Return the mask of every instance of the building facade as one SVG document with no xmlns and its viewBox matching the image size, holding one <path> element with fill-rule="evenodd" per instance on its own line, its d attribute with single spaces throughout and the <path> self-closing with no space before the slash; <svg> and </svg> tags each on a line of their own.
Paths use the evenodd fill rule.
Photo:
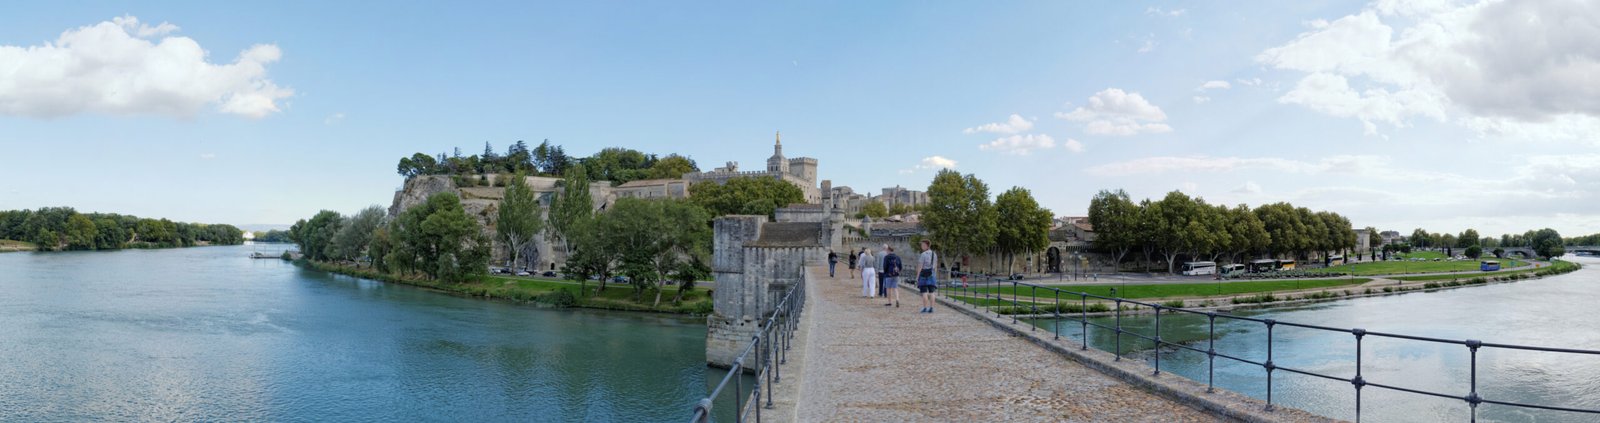
<svg viewBox="0 0 1600 423">
<path fill-rule="evenodd" d="M 780 132 L 775 140 L 774 154 L 766 160 L 766 169 L 758 171 L 740 171 L 737 162 L 727 162 L 725 166 L 714 169 L 708 172 L 697 172 L 685 174 L 682 179 L 689 185 L 703 181 L 712 181 L 725 184 L 730 179 L 742 177 L 768 177 L 791 183 L 801 189 L 807 203 L 821 203 L 823 199 L 822 191 L 818 187 L 817 173 L 818 159 L 806 157 L 788 158 L 783 155 Z"/>
</svg>

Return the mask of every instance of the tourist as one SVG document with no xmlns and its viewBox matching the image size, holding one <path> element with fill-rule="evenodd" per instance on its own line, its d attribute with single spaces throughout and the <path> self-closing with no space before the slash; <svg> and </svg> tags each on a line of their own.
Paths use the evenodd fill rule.
<svg viewBox="0 0 1600 423">
<path fill-rule="evenodd" d="M 848 258 L 848 267 L 852 272 L 856 270 L 856 266 L 858 259 L 859 253 L 854 254 L 850 254 Z"/>
<path fill-rule="evenodd" d="M 922 297 L 923 308 L 921 313 L 933 313 L 934 293 L 937 287 L 937 282 L 935 272 L 937 260 L 937 254 L 932 250 L 930 241 L 924 239 L 919 243 L 922 251 L 918 258 L 918 273 L 917 286 Z"/>
<path fill-rule="evenodd" d="M 882 281 L 881 285 L 886 302 L 884 306 L 892 306 L 899 307 L 897 283 L 902 266 L 901 260 L 894 252 L 893 248 L 885 244 L 884 249 L 885 253 L 881 270 L 882 277 Z M 893 300 L 889 299 L 893 296 Z"/>
<path fill-rule="evenodd" d="M 836 265 L 838 261 L 838 255 L 833 251 L 831 249 L 827 257 L 829 269 L 830 278 L 835 278 L 835 271 Z"/>
<path fill-rule="evenodd" d="M 875 293 L 877 276 L 875 266 L 876 258 L 869 249 L 863 248 L 858 261 L 860 265 L 861 269 L 863 292 L 864 297 L 869 298 L 873 298 Z"/>
</svg>

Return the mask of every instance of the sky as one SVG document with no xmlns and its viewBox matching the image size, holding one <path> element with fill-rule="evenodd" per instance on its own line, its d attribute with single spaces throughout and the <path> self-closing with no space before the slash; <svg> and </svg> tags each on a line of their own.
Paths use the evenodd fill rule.
<svg viewBox="0 0 1600 423">
<path fill-rule="evenodd" d="M 757 169 L 771 153 L 774 132 L 782 131 L 786 155 L 818 158 L 820 178 L 867 193 L 897 185 L 922 190 L 941 167 L 978 175 L 996 194 L 1017 185 L 1060 216 L 1084 215 L 1090 197 L 1102 189 L 1125 189 L 1137 200 L 1178 190 L 1214 203 L 1255 205 L 1280 201 L 1344 214 L 1357 226 L 1455 233 L 1471 227 L 1487 235 L 1551 227 L 1569 236 L 1600 232 L 1600 42 L 1600 3 L 1574 0 L 1472 1 L 1379 1 L 1105 2 L 448 2 L 29 2 L 10 5 L 0 19 L 0 210 L 54 206 L 210 223 L 287 224 L 324 208 L 349 213 L 371 204 L 387 206 L 402 183 L 396 161 L 415 152 L 482 152 L 483 146 L 547 140 L 578 156 L 615 146 L 690 156 L 705 170 L 733 161 Z"/>
</svg>

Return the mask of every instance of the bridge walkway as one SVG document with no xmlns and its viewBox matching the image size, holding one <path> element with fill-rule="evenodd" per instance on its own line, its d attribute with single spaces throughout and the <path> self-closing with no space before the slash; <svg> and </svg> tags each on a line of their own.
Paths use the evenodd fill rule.
<svg viewBox="0 0 1600 423">
<path fill-rule="evenodd" d="M 826 268 L 813 268 L 806 316 L 802 328 L 806 341 L 796 345 L 805 361 L 794 383 L 778 384 L 779 408 L 762 417 L 780 421 L 943 421 L 1212 422 L 1220 418 L 1129 385 L 942 305 L 932 314 L 920 314 L 918 297 L 908 290 L 901 290 L 901 307 L 885 307 L 883 298 L 862 299 L 859 279 L 851 279 L 841 272 L 838 278 L 826 278 Z"/>
</svg>

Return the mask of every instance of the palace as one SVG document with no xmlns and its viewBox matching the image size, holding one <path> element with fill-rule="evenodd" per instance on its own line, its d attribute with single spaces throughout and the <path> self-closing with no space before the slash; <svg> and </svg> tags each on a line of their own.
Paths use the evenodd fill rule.
<svg viewBox="0 0 1600 423">
<path fill-rule="evenodd" d="M 742 177 L 770 177 L 793 184 L 801 189 L 807 203 L 816 204 L 822 201 L 822 193 L 818 186 L 817 173 L 818 159 L 808 157 L 786 158 L 783 153 L 781 142 L 781 132 L 776 137 L 773 156 L 767 159 L 765 171 L 740 171 L 737 162 L 727 162 L 725 166 L 706 172 L 696 172 L 683 175 L 682 181 L 690 185 L 702 181 L 712 181 L 723 183 L 730 179 Z"/>
</svg>

